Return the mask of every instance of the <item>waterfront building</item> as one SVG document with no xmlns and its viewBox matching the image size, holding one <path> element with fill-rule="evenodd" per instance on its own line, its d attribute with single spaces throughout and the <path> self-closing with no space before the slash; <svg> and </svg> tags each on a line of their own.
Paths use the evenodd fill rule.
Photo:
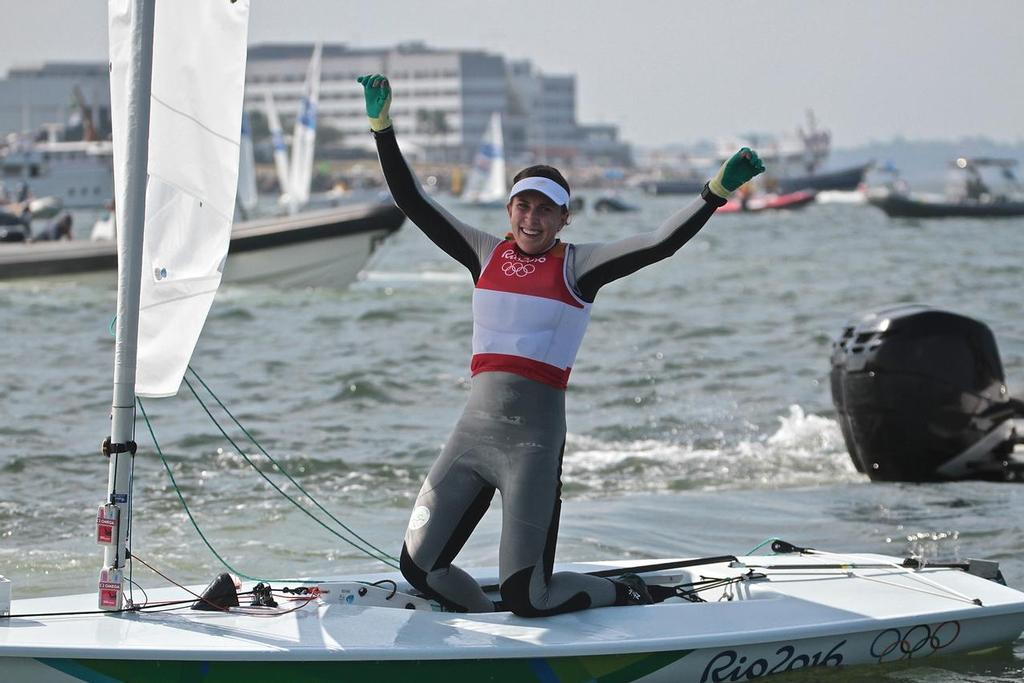
<svg viewBox="0 0 1024 683">
<path fill-rule="evenodd" d="M 506 154 L 512 163 L 569 163 L 590 161 L 589 153 L 598 151 L 601 159 L 615 158 L 615 164 L 630 164 L 629 146 L 617 142 L 617 131 L 605 125 L 600 135 L 576 121 L 576 85 L 574 75 L 545 75 L 526 61 L 506 61 L 502 56 L 479 50 L 434 49 L 418 42 L 378 49 L 351 48 L 340 44 L 324 44 L 318 122 L 341 133 L 347 147 L 372 147 L 372 140 L 368 137 L 361 89 L 352 86 L 359 75 L 381 73 L 388 76 L 396 96 L 391 113 L 407 155 L 427 161 L 465 163 L 471 160 L 494 111 L 502 115 Z M 282 116 L 294 117 L 298 109 L 313 43 L 305 44 L 269 44 L 250 46 L 247 71 L 247 107 L 261 110 L 264 92 L 270 91 Z"/>
<path fill-rule="evenodd" d="M 5 79 L 0 80 L 0 139 L 12 133 L 35 133 L 55 124 L 64 127 L 71 123 L 77 137 L 81 138 L 81 109 L 83 105 L 90 109 L 98 137 L 108 137 L 110 130 L 110 92 L 108 67 L 106 63 L 76 63 L 50 62 L 41 65 L 16 67 L 9 70 Z"/>
<path fill-rule="evenodd" d="M 475 51 L 431 50 L 418 42 L 389 49 L 352 49 L 343 45 L 327 44 L 323 46 L 318 125 L 333 128 L 342 135 L 346 146 L 371 147 L 373 142 L 368 136 L 362 89 L 354 81 L 360 75 L 379 73 L 388 75 L 396 97 L 390 114 L 402 136 L 402 144 L 412 156 L 439 161 L 461 161 L 471 158 L 493 111 L 507 111 L 507 92 L 504 61 L 500 56 Z M 281 115 L 286 119 L 296 115 L 301 98 L 307 65 L 313 50 L 313 44 L 269 44 L 250 47 L 247 70 L 246 107 L 261 110 L 264 92 L 270 92 Z"/>
<path fill-rule="evenodd" d="M 354 147 L 372 154 L 373 142 L 367 132 L 362 93 L 354 79 L 361 74 L 382 73 L 389 76 L 396 95 L 391 115 L 401 133 L 402 147 L 411 158 L 440 163 L 467 163 L 472 159 L 493 112 L 501 113 L 507 159 L 516 166 L 528 163 L 631 165 L 630 147 L 619 141 L 617 128 L 609 125 L 581 125 L 576 118 L 577 89 L 575 75 L 546 75 L 528 61 L 507 61 L 503 56 L 482 50 L 435 49 L 418 42 L 387 48 L 351 48 L 342 44 L 324 44 L 318 119 L 321 130 L 331 128 L 340 139 L 333 145 L 341 156 Z M 0 84 L 0 136 L 13 132 L 37 131 L 48 124 L 62 126 L 75 121 L 80 105 L 89 106 L 99 134 L 109 133 L 109 84 L 107 63 L 48 63 L 41 66 L 14 68 Z M 313 43 L 297 44 L 258 44 L 249 47 L 246 81 L 246 109 L 263 112 L 265 92 L 270 92 L 289 132 L 300 103 Z M 71 140 L 81 136 L 72 129 Z"/>
</svg>

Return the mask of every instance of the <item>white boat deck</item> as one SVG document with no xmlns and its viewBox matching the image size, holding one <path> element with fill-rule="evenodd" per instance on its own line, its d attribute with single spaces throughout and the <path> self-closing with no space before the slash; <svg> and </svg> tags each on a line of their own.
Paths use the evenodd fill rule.
<svg viewBox="0 0 1024 683">
<path fill-rule="evenodd" d="M 264 661 L 477 659 L 595 655 L 706 649 L 831 638 L 839 642 L 856 634 L 876 634 L 886 629 L 926 628 L 958 642 L 951 651 L 1013 641 L 1024 628 L 1024 593 L 958 570 L 928 569 L 920 573 L 897 568 L 815 569 L 824 560 L 791 556 L 740 558 L 751 564 L 808 564 L 808 570 L 755 569 L 767 578 L 732 585 L 733 600 L 720 600 L 723 590 L 703 596 L 710 602 L 696 603 L 674 600 L 657 605 L 595 609 L 540 619 L 524 619 L 508 613 L 470 614 L 312 602 L 294 612 L 279 614 L 292 606 L 279 598 L 280 608 L 237 608 L 229 613 L 188 610 L 71 616 L 14 617 L 0 626 L 0 657 L 228 660 Z M 96 609 L 95 594 L 13 601 L 12 615 Z M 717 563 L 688 570 L 664 570 L 657 575 L 675 581 L 742 575 L 747 570 Z M 150 602 L 190 598 L 181 588 L 148 590 Z M 626 562 L 567 565 L 559 569 L 592 570 Z M 863 554 L 856 561 L 873 564 L 897 559 Z M 484 584 L 494 579 L 492 571 L 476 573 Z M 375 582 L 387 575 L 361 577 Z"/>
</svg>

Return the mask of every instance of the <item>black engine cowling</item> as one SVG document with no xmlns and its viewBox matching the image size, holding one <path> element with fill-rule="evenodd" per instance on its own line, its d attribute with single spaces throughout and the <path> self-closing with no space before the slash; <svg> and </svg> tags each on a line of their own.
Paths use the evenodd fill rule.
<svg viewBox="0 0 1024 683">
<path fill-rule="evenodd" d="M 939 470 L 993 432 L 995 427 L 1018 415 L 1020 402 L 1010 399 L 995 339 L 989 328 L 978 320 L 925 306 L 904 305 L 873 312 L 846 326 L 834 344 L 831 361 L 831 392 L 846 445 L 856 467 L 874 480 L 897 481 L 926 481 L 952 478 Z M 1013 449 L 1012 440 L 1002 440 L 953 478 L 1011 479 L 1007 457 Z"/>
</svg>

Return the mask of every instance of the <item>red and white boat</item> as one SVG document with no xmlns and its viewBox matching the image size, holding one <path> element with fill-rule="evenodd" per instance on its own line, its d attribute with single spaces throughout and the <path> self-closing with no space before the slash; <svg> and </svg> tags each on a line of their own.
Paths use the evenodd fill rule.
<svg viewBox="0 0 1024 683">
<path fill-rule="evenodd" d="M 801 190 L 795 192 L 780 194 L 764 194 L 752 196 L 745 200 L 735 197 L 717 210 L 720 213 L 729 213 L 750 212 L 781 209 L 792 209 L 801 207 L 813 202 L 818 192 L 811 190 Z"/>
</svg>

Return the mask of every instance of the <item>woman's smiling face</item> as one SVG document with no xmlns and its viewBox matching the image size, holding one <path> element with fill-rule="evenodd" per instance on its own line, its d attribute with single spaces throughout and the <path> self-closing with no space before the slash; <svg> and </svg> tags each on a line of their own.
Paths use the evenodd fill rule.
<svg viewBox="0 0 1024 683">
<path fill-rule="evenodd" d="M 567 222 L 568 210 L 557 205 L 543 193 L 531 189 L 516 194 L 507 205 L 512 235 L 519 249 L 524 253 L 533 255 L 545 252 L 554 244 L 557 235 Z"/>
</svg>

